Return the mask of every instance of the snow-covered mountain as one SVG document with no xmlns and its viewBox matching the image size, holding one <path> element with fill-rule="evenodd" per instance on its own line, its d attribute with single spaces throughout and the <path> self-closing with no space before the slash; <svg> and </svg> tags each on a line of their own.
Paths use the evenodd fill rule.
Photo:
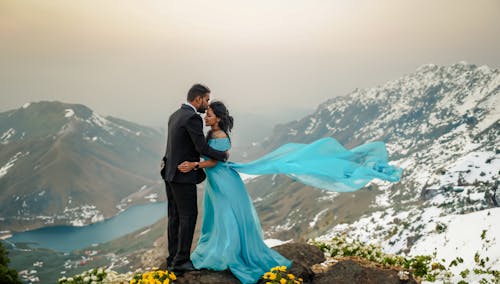
<svg viewBox="0 0 500 284">
<path fill-rule="evenodd" d="M 498 187 L 500 176 L 500 71 L 486 66 L 477 66 L 461 62 L 450 66 L 423 65 L 413 73 L 373 88 L 357 89 L 345 96 L 333 98 L 320 105 L 314 113 L 299 120 L 277 126 L 273 135 L 258 145 L 249 155 L 254 156 L 271 150 L 287 142 L 310 142 L 325 136 L 334 137 L 349 148 L 371 141 L 383 141 L 387 144 L 392 162 L 406 169 L 401 182 L 396 184 L 374 181 L 364 189 L 354 193 L 329 193 L 305 187 L 284 177 L 261 177 L 249 182 L 250 192 L 263 221 L 267 236 L 283 239 L 308 238 L 323 234 L 327 238 L 334 234 L 342 234 L 371 243 L 378 242 L 389 252 L 407 254 L 427 253 L 430 245 L 441 258 L 449 249 L 440 245 L 438 240 L 446 239 L 451 244 L 456 245 L 457 256 L 469 246 L 469 234 L 461 234 L 458 226 L 466 226 L 477 240 L 485 229 L 490 241 L 491 263 L 500 267 L 500 232 L 492 228 L 495 223 L 491 216 L 498 216 L 498 211 L 491 211 L 487 217 L 475 212 L 498 207 L 500 203 L 500 194 Z M 430 239 L 434 244 L 427 244 Z M 483 216 L 484 222 L 479 221 Z"/>
<path fill-rule="evenodd" d="M 26 104 L 18 109 L 0 113 L 0 224 L 3 229 L 23 230 L 55 224 L 83 225 L 112 216 L 132 203 L 148 201 L 143 197 L 154 192 L 160 192 L 158 167 L 164 141 L 163 135 L 153 129 L 111 117 L 102 117 L 84 105 L 55 102 L 39 102 Z"/>
</svg>

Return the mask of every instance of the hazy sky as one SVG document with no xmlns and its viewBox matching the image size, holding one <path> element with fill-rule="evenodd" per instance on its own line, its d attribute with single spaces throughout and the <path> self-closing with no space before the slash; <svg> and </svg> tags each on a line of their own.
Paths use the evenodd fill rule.
<svg viewBox="0 0 500 284">
<path fill-rule="evenodd" d="M 111 115 L 153 126 L 163 125 L 170 113 L 184 101 L 187 90 L 193 83 L 203 82 L 213 90 L 212 97 L 222 99 L 236 113 L 265 113 L 279 120 L 285 113 L 312 110 L 328 98 L 346 94 L 356 88 L 370 87 L 412 72 L 421 65 L 429 63 L 448 65 L 464 60 L 476 64 L 500 68 L 500 0 L 469 0 L 407 0 L 365 0 L 252 0 L 171 1 L 149 0 L 87 0 L 83 1 L 61 0 L 0 0 L 0 111 L 17 108 L 27 101 L 54 100 L 85 104 L 104 115 Z"/>
</svg>

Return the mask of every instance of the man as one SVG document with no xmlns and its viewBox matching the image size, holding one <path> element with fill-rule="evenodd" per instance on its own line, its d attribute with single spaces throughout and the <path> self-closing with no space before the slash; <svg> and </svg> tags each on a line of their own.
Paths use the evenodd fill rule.
<svg viewBox="0 0 500 284">
<path fill-rule="evenodd" d="M 168 250 L 167 265 L 168 269 L 181 273 L 195 269 L 190 260 L 191 246 L 198 213 L 196 185 L 204 180 L 206 176 L 203 170 L 195 168 L 187 173 L 183 173 L 178 170 L 177 166 L 185 161 L 199 162 L 200 154 L 221 161 L 227 161 L 227 153 L 214 150 L 207 144 L 203 129 L 203 120 L 197 112 L 204 113 L 208 107 L 210 96 L 210 89 L 200 84 L 194 84 L 187 94 L 187 102 L 171 115 L 168 122 L 168 134 L 166 152 L 163 162 L 162 176 L 165 180 L 168 205 Z"/>
</svg>

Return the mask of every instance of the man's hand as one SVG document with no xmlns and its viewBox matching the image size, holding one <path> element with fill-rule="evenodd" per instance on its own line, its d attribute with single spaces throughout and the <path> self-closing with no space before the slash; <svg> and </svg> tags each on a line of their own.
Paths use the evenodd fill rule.
<svg viewBox="0 0 500 284">
<path fill-rule="evenodd" d="M 192 162 L 186 161 L 178 165 L 178 170 L 183 173 L 185 173 L 189 172 L 195 168 L 197 164 L 197 162 Z"/>
<path fill-rule="evenodd" d="M 166 159 L 164 156 L 161 161 L 160 170 L 160 177 L 161 175 L 162 179 L 165 179 L 166 173 L 166 165 L 165 163 Z"/>
</svg>

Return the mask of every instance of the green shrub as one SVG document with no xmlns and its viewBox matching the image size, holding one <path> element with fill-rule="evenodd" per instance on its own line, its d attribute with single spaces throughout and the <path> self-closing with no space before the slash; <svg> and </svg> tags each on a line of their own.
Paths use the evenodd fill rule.
<svg viewBox="0 0 500 284">
<path fill-rule="evenodd" d="M 8 253 L 6 249 L 4 248 L 2 243 L 0 241 L 0 283 L 5 284 L 21 284 L 21 281 L 19 280 L 17 271 L 13 269 L 8 269 L 8 264 L 10 263 L 10 259 L 8 257 Z"/>
</svg>

